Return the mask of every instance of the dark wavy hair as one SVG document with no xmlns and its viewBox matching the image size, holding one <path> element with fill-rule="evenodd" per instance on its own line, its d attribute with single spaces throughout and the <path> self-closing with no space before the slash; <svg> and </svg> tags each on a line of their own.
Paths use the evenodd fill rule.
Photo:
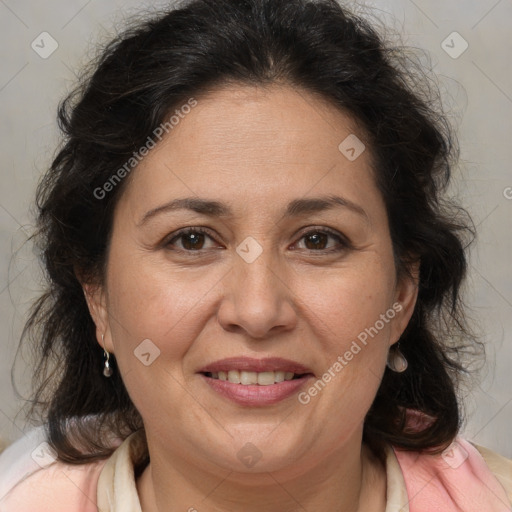
<svg viewBox="0 0 512 512">
<path fill-rule="evenodd" d="M 408 450 L 440 451 L 450 444 L 462 426 L 463 408 L 458 398 L 460 384 L 469 373 L 462 356 L 483 347 L 469 327 L 460 291 L 467 269 L 466 248 L 474 240 L 474 227 L 465 210 L 446 197 L 451 172 L 458 157 L 456 139 L 439 102 L 439 88 L 402 46 L 386 43 L 376 26 L 332 0 L 191 0 L 159 14 L 140 19 L 104 47 L 71 94 L 59 105 L 58 118 L 63 135 L 62 146 L 38 186 L 36 198 L 38 224 L 34 237 L 40 249 L 47 280 L 47 291 L 35 302 L 22 335 L 22 342 L 28 339 L 38 358 L 28 416 L 45 421 L 49 442 L 63 461 L 78 464 L 103 458 L 113 453 L 110 436 L 122 438 L 143 427 L 142 419 L 132 402 L 117 370 L 109 380 L 102 377 L 103 353 L 99 346 L 80 280 L 98 284 L 103 282 L 114 208 L 129 178 L 124 179 L 100 200 L 95 193 L 142 147 L 155 130 L 179 106 L 219 86 L 238 84 L 265 86 L 279 83 L 318 95 L 357 121 L 371 152 L 376 182 L 385 201 L 398 276 L 408 272 L 412 261 L 420 261 L 418 299 L 411 319 L 399 344 L 410 365 L 403 374 L 386 369 L 378 392 L 364 422 L 363 440 L 381 457 L 386 442 Z M 408 427 L 406 414 L 409 408 L 431 416 L 432 423 L 418 432 Z"/>
</svg>

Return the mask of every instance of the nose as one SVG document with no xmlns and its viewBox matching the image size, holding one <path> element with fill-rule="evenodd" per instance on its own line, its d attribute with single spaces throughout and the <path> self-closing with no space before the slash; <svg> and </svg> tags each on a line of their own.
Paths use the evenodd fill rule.
<svg viewBox="0 0 512 512">
<path fill-rule="evenodd" d="M 243 333 L 248 337 L 256 339 L 266 338 L 279 332 L 293 329 L 297 322 L 297 314 L 294 307 L 294 293 L 290 287 L 290 283 L 286 276 L 290 274 L 280 265 L 279 267 L 274 259 L 264 251 L 255 261 L 248 263 L 238 256 L 235 258 L 234 267 L 224 278 L 224 295 L 220 304 L 217 315 L 219 323 L 226 331 Z"/>
</svg>

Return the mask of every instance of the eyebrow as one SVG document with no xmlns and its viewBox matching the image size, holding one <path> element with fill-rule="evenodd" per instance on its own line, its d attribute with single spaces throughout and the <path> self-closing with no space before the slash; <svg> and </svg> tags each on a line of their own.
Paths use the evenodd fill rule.
<svg viewBox="0 0 512 512">
<path fill-rule="evenodd" d="M 199 214 L 211 217 L 225 218 L 234 216 L 233 212 L 227 204 L 218 201 L 198 198 L 196 197 L 187 197 L 173 200 L 167 203 L 152 209 L 145 213 L 138 225 L 141 226 L 157 215 L 183 209 L 192 211 Z M 346 208 L 363 217 L 369 222 L 369 218 L 365 210 L 357 204 L 345 198 L 335 195 L 329 195 L 320 197 L 295 199 L 288 204 L 284 213 L 283 217 L 288 218 L 330 210 L 336 208 Z"/>
</svg>

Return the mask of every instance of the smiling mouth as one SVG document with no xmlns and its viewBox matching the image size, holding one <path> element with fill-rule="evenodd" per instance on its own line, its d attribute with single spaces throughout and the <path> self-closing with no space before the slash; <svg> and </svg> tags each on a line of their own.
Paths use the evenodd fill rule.
<svg viewBox="0 0 512 512">
<path fill-rule="evenodd" d="M 291 372 L 277 371 L 259 372 L 232 370 L 227 371 L 211 372 L 202 372 L 202 374 L 215 380 L 227 381 L 234 384 L 267 386 L 280 383 L 285 381 L 301 379 L 311 375 L 310 373 L 298 374 Z"/>
</svg>

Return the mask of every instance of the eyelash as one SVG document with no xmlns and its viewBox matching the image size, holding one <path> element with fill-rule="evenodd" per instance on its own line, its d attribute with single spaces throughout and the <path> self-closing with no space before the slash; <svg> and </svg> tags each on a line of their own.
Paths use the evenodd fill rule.
<svg viewBox="0 0 512 512">
<path fill-rule="evenodd" d="M 314 227 L 300 236 L 299 241 L 313 234 L 324 234 L 336 239 L 341 247 L 328 249 L 318 250 L 309 249 L 310 252 L 322 254 L 327 254 L 345 251 L 345 250 L 353 248 L 351 244 L 347 239 L 337 232 L 328 228 L 323 227 L 316 228 Z M 197 227 L 187 227 L 172 234 L 171 237 L 164 241 L 164 246 L 167 248 L 173 245 L 174 242 L 184 236 L 191 234 L 203 234 L 213 239 L 213 237 L 208 229 Z M 199 254 L 207 249 L 192 250 L 182 249 L 172 249 L 180 252 L 193 253 Z"/>
</svg>

